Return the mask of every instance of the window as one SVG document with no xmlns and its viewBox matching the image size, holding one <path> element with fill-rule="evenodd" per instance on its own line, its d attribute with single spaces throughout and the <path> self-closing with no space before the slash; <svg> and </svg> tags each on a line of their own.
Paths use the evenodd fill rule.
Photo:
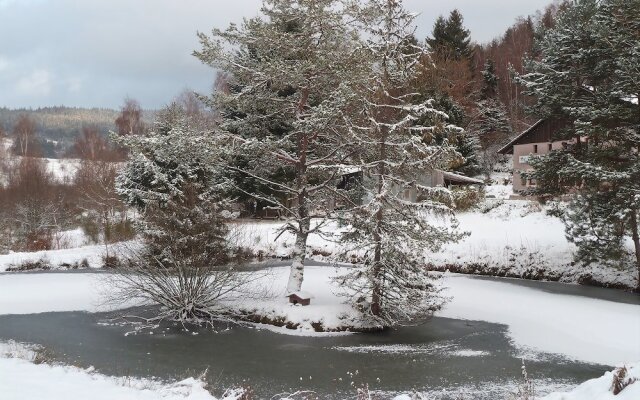
<svg viewBox="0 0 640 400">
<path fill-rule="evenodd" d="M 549 143 L 548 146 L 548 151 L 552 151 L 553 149 L 553 147 L 552 143 Z"/>
<path fill-rule="evenodd" d="M 534 148 L 533 153 L 538 153 L 538 145 L 534 145 Z"/>
<path fill-rule="evenodd" d="M 527 186 L 527 179 L 525 178 L 521 175 L 520 177 L 521 181 L 521 185 L 523 186 Z"/>
</svg>

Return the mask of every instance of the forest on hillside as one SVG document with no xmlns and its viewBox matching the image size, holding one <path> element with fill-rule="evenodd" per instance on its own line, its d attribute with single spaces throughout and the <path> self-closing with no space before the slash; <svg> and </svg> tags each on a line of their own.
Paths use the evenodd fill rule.
<svg viewBox="0 0 640 400">
<path fill-rule="evenodd" d="M 0 107 L 0 136 L 5 135 L 9 137 L 14 136 L 15 129 L 21 117 L 27 116 L 33 124 L 41 155 L 48 158 L 58 158 L 66 156 L 78 138 L 82 136 L 83 128 L 90 127 L 106 138 L 109 132 L 117 129 L 115 121 L 120 114 L 120 110 L 101 108 L 84 108 L 60 106 L 31 109 L 20 108 L 16 109 Z M 148 121 L 153 119 L 154 111 L 143 111 L 143 120 Z"/>
</svg>

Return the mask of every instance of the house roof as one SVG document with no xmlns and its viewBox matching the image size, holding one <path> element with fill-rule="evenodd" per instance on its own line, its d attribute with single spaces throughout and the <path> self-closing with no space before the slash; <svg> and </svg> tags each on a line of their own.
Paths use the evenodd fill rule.
<svg viewBox="0 0 640 400">
<path fill-rule="evenodd" d="M 561 118 L 545 118 L 539 120 L 500 149 L 497 153 L 504 154 L 513 154 L 513 145 L 536 143 L 548 143 L 553 142 L 558 133 L 566 128 L 569 124 L 568 120 Z"/>
<path fill-rule="evenodd" d="M 443 175 L 444 179 L 455 182 L 473 184 L 484 184 L 484 181 L 477 179 L 458 174 L 451 172 L 441 171 Z"/>
<path fill-rule="evenodd" d="M 526 136 L 535 130 L 539 126 L 543 123 L 544 119 L 540 119 L 534 124 L 513 139 L 507 144 L 498 150 L 498 154 L 509 154 L 513 153 L 513 146 L 522 140 Z"/>
</svg>

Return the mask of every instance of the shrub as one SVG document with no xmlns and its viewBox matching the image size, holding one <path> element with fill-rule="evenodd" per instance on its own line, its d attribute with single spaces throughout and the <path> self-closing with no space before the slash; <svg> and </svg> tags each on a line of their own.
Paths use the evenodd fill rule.
<svg viewBox="0 0 640 400">
<path fill-rule="evenodd" d="M 628 386 L 636 382 L 636 379 L 628 376 L 628 369 L 624 366 L 616 369 L 613 373 L 613 381 L 611 389 L 613 393 L 613 395 L 617 395 L 621 392 Z"/>
<path fill-rule="evenodd" d="M 51 265 L 49 260 L 44 257 L 37 260 L 25 260 L 20 263 L 16 265 L 12 264 L 5 270 L 8 272 L 18 272 L 38 270 L 51 270 Z"/>
<path fill-rule="evenodd" d="M 466 211 L 478 205 L 485 197 L 483 189 L 472 186 L 466 187 L 454 187 L 451 191 L 456 209 L 462 211 Z"/>
</svg>

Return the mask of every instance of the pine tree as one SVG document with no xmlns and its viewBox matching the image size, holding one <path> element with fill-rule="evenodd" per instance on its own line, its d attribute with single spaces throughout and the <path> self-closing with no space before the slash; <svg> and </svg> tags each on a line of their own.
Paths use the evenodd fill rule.
<svg viewBox="0 0 640 400">
<path fill-rule="evenodd" d="M 480 93 L 482 101 L 483 100 L 496 98 L 498 93 L 498 85 L 499 79 L 496 73 L 495 64 L 492 59 L 488 59 L 485 64 L 484 69 L 481 74 L 483 79 L 481 90 Z"/>
<path fill-rule="evenodd" d="M 363 204 L 354 206 L 344 217 L 349 227 L 342 237 L 347 253 L 358 255 L 363 265 L 338 279 L 354 307 L 383 326 L 414 322 L 428 317 L 443 304 L 433 278 L 426 269 L 425 252 L 462 236 L 455 231 L 457 226 L 450 207 L 451 194 L 445 188 L 432 188 L 421 184 L 420 175 L 447 164 L 457 156 L 454 148 L 445 141 L 441 144 L 427 144 L 424 138 L 440 128 L 444 132 L 459 131 L 459 129 L 446 123 L 447 115 L 433 107 L 433 99 L 418 103 L 411 100 L 420 95 L 412 90 L 411 83 L 418 69 L 418 61 L 424 54 L 424 49 L 414 44 L 409 52 L 404 44 L 412 33 L 414 16 L 403 9 L 401 1 L 391 0 L 370 0 L 359 19 L 366 28 L 367 42 L 365 48 L 369 54 L 370 75 L 359 91 L 364 99 L 350 121 L 351 142 L 355 153 L 351 158 L 352 164 L 362 171 L 361 191 L 365 193 Z M 437 225 L 427 222 L 428 216 L 433 214 L 442 215 L 450 224 Z M 404 192 L 413 190 L 418 192 L 418 202 L 413 202 L 403 197 Z M 439 126 L 420 126 L 418 120 L 440 120 Z"/>
<path fill-rule="evenodd" d="M 539 45 L 542 57 L 538 60 L 529 60 L 527 67 L 528 73 L 518 78 L 537 99 L 536 109 L 540 115 L 568 121 L 568 128 L 558 133 L 557 138 L 566 140 L 569 145 L 563 150 L 533 162 L 536 171 L 532 176 L 540 181 L 538 194 L 551 195 L 577 191 L 575 201 L 571 202 L 565 219 L 568 238 L 578 245 L 578 260 L 589 262 L 596 261 L 621 264 L 632 263 L 638 268 L 640 290 L 640 240 L 638 230 L 640 190 L 640 108 L 638 104 L 640 71 L 637 67 L 640 60 L 640 0 L 584 0 L 573 3 L 560 13 L 556 26 L 548 31 Z M 622 239 L 629 236 L 633 239 L 634 251 L 629 252 Z"/>
<path fill-rule="evenodd" d="M 262 17 L 245 20 L 240 26 L 232 25 L 226 30 L 214 29 L 212 37 L 199 33 L 202 50 L 194 53 L 201 61 L 227 74 L 233 90 L 214 92 L 209 104 L 217 109 L 234 111 L 222 115 L 221 129 L 233 146 L 229 147 L 228 170 L 255 183 L 248 189 L 239 185 L 235 188 L 278 211 L 286 220 L 283 230 L 293 233 L 296 237 L 287 291 L 294 292 L 301 289 L 308 236 L 321 228 L 323 220 L 312 227 L 312 212 L 324 209 L 342 160 L 348 153 L 348 144 L 339 141 L 345 104 L 352 95 L 346 90 L 358 58 L 351 52 L 358 33 L 346 23 L 340 0 L 263 0 Z"/>
<path fill-rule="evenodd" d="M 137 208 L 141 213 L 139 229 L 146 240 L 150 252 L 154 257 L 162 253 L 167 241 L 175 234 L 180 234 L 188 251 L 201 239 L 200 247 L 209 249 L 209 255 L 221 259 L 227 258 L 225 234 L 228 230 L 226 223 L 230 216 L 228 201 L 224 199 L 227 190 L 223 177 L 224 173 L 211 150 L 221 146 L 209 131 L 196 128 L 198 124 L 191 120 L 182 106 L 173 103 L 158 112 L 158 118 L 152 130 L 145 136 L 129 135 L 116 140 L 130 150 L 130 158 L 116 178 L 116 190 L 126 203 Z M 192 229 L 192 237 L 186 238 L 184 229 Z M 220 250 L 217 255 L 213 250 L 214 246 Z"/>
<path fill-rule="evenodd" d="M 427 38 L 427 43 L 432 51 L 436 53 L 438 58 L 451 58 L 455 60 L 471 59 L 473 52 L 471 45 L 470 32 L 464 27 L 462 14 L 455 8 L 446 19 L 440 15 L 436 21 L 432 33 L 432 37 Z"/>
</svg>

